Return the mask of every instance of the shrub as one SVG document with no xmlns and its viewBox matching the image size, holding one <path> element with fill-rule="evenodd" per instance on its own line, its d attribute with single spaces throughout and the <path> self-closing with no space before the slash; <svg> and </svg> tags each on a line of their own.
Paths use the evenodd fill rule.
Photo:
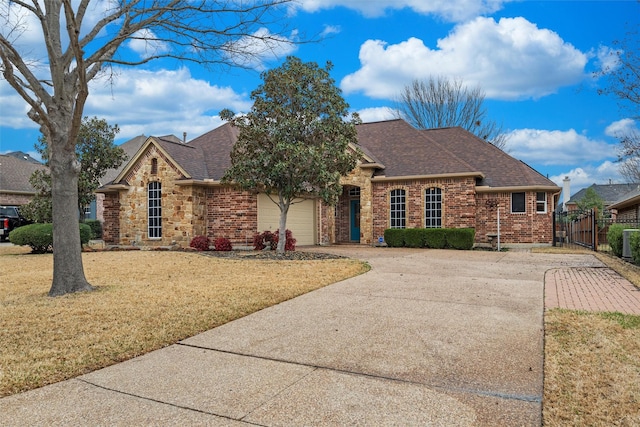
<svg viewBox="0 0 640 427">
<path fill-rule="evenodd" d="M 475 229 L 471 228 L 454 228 L 452 229 L 447 229 L 446 234 L 447 246 L 451 248 L 456 249 L 469 250 L 473 248 L 475 237 Z"/>
<path fill-rule="evenodd" d="M 623 231 L 626 227 L 622 224 L 611 224 L 607 233 L 607 239 L 609 243 L 611 250 L 614 255 L 618 257 L 622 257 L 623 247 Z"/>
<path fill-rule="evenodd" d="M 634 232 L 630 234 L 630 246 L 633 263 L 640 266 L 640 232 Z"/>
<path fill-rule="evenodd" d="M 91 240 L 92 236 L 92 230 L 90 226 L 86 224 L 80 222 L 79 227 L 81 243 L 82 245 L 86 244 Z"/>
<path fill-rule="evenodd" d="M 279 237 L 279 230 L 272 232 L 267 230 L 262 233 L 255 233 L 253 240 L 253 244 L 254 250 L 264 250 L 267 246 L 271 250 L 276 250 L 278 245 Z M 296 240 L 297 239 L 293 238 L 291 230 L 287 229 L 285 232 L 286 241 L 285 242 L 285 251 L 295 251 Z"/>
<path fill-rule="evenodd" d="M 190 245 L 190 247 L 194 248 L 199 251 L 206 251 L 210 249 L 210 244 L 209 239 L 205 236 L 196 236 L 191 240 Z"/>
<path fill-rule="evenodd" d="M 23 246 L 23 245 L 30 246 L 33 253 L 45 253 L 53 249 L 53 228 L 52 224 L 44 224 L 36 223 L 14 229 L 9 235 L 9 239 L 13 244 Z M 91 228 L 85 224 L 79 224 L 79 228 L 81 244 L 87 244 L 91 238 Z"/>
<path fill-rule="evenodd" d="M 84 223 L 85 224 L 89 226 L 91 230 L 91 239 L 101 239 L 102 237 L 102 223 L 98 220 L 85 220 Z"/>
<path fill-rule="evenodd" d="M 404 229 L 386 229 L 384 232 L 384 239 L 389 247 L 400 247 L 404 246 Z"/>
<path fill-rule="evenodd" d="M 446 246 L 446 236 L 447 232 L 446 229 L 438 228 L 431 228 L 425 229 L 424 238 L 424 246 L 428 248 L 437 249 L 444 249 Z"/>
<path fill-rule="evenodd" d="M 420 248 L 424 246 L 424 229 L 416 228 L 409 229 L 404 229 L 404 246 L 411 248 Z"/>
<path fill-rule="evenodd" d="M 232 250 L 232 246 L 231 241 L 227 238 L 223 237 L 219 237 L 214 240 L 214 247 L 216 251 L 230 251 Z"/>
</svg>

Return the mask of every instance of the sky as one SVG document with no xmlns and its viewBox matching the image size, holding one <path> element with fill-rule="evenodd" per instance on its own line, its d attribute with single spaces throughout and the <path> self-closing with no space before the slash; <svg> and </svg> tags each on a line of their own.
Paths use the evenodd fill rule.
<svg viewBox="0 0 640 427">
<path fill-rule="evenodd" d="M 323 65 L 329 60 L 333 65 L 331 75 L 352 109 L 366 122 L 392 119 L 395 100 L 403 88 L 414 80 L 425 80 L 434 75 L 461 80 L 469 86 L 481 86 L 489 118 L 501 124 L 508 136 L 506 151 L 561 186 L 565 176 L 571 177 L 571 194 L 592 184 L 623 183 L 617 164 L 619 143 L 616 136 L 640 126 L 615 98 L 597 94 L 607 81 L 593 74 L 613 65 L 615 43 L 640 27 L 640 2 L 633 0 L 613 1 L 412 0 L 300 0 L 286 11 L 287 31 L 280 44 L 274 44 L 268 55 L 244 61 L 243 68 L 205 69 L 197 65 L 170 61 L 153 62 L 134 68 L 115 67 L 115 80 L 92 80 L 84 115 L 101 117 L 121 128 L 115 143 L 120 144 L 140 134 L 158 136 L 172 134 L 190 140 L 223 124 L 217 114 L 225 108 L 244 113 L 251 108 L 250 94 L 261 82 L 260 73 L 281 64 L 289 54 Z M 27 116 L 28 106 L 0 76 L 0 153 L 20 150 L 35 155 L 34 144 L 41 132 Z M 122 48 L 124 55 L 144 55 L 149 45 L 128 41 Z M 37 50 L 44 47 L 36 32 L 25 32 L 23 44 Z M 311 43 L 284 43 L 288 41 L 315 40 Z"/>
</svg>

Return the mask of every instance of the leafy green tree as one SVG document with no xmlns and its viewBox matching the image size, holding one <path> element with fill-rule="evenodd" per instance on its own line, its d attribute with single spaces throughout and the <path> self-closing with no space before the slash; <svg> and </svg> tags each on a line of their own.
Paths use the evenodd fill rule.
<svg viewBox="0 0 640 427">
<path fill-rule="evenodd" d="M 95 191 L 100 185 L 100 180 L 109 169 L 118 168 L 126 159 L 126 155 L 123 149 L 113 144 L 119 129 L 117 125 L 111 126 L 103 119 L 85 117 L 82 122 L 76 146 L 76 154 L 80 167 L 78 182 L 78 216 L 80 220 L 84 221 L 84 207 L 95 199 Z M 30 182 L 38 192 L 35 198 L 22 209 L 25 216 L 35 222 L 51 222 L 52 216 L 51 176 L 49 172 L 44 170 L 38 170 L 30 177 Z M 35 147 L 47 165 L 49 165 L 49 149 L 45 138 L 41 137 Z"/>
<path fill-rule="evenodd" d="M 282 66 L 262 73 L 263 83 L 250 95 L 254 103 L 250 112 L 242 116 L 235 116 L 228 108 L 219 115 L 239 129 L 239 136 L 231 154 L 231 166 L 226 172 L 222 182 L 234 184 L 245 190 L 264 191 L 280 209 L 278 253 L 284 253 L 287 214 L 290 206 L 302 197 L 318 197 L 331 205 L 336 202 L 342 190 L 339 180 L 356 166 L 357 150 L 350 149 L 349 144 L 357 147 L 357 137 L 356 124 L 361 123 L 358 115 L 349 113 L 349 107 L 329 73 L 333 67 L 329 61 L 323 69 L 313 62 L 305 63 L 295 57 L 288 57 Z"/>
<path fill-rule="evenodd" d="M 584 196 L 576 202 L 577 208 L 577 213 L 573 215 L 576 217 L 595 208 L 597 211 L 597 218 L 600 219 L 603 217 L 604 209 L 604 201 L 592 187 L 586 189 Z"/>
</svg>

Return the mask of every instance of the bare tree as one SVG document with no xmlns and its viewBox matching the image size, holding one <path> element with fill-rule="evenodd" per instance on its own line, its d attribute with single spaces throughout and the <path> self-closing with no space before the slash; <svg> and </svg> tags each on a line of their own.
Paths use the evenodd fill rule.
<svg viewBox="0 0 640 427">
<path fill-rule="evenodd" d="M 485 95 L 480 86 L 469 88 L 460 79 L 451 79 L 440 76 L 436 78 L 431 77 L 427 80 L 414 80 L 410 85 L 406 85 L 396 101 L 396 109 L 398 117 L 404 119 L 418 129 L 426 129 L 459 126 L 481 138 L 504 150 L 507 140 L 507 134 L 503 131 L 502 126 L 493 121 L 488 119 L 484 103 Z"/>
<path fill-rule="evenodd" d="M 598 94 L 616 96 L 621 111 L 629 112 L 634 120 L 640 120 L 640 51 L 638 47 L 638 31 L 634 30 L 627 33 L 627 37 L 621 41 L 615 41 L 614 61 L 595 76 L 604 78 L 606 86 L 598 90 Z M 635 127 L 629 127 L 628 130 L 616 136 L 620 140 L 619 155 L 619 173 L 630 182 L 640 182 L 640 134 Z"/>
<path fill-rule="evenodd" d="M 53 280 L 49 295 L 53 296 L 93 289 L 85 277 L 82 262 L 77 210 L 79 166 L 76 154 L 76 143 L 89 90 L 88 83 L 112 64 L 139 65 L 160 58 L 170 58 L 204 64 L 246 64 L 247 58 L 269 50 L 285 39 L 278 32 L 265 31 L 268 25 L 274 24 L 289 0 L 123 0 L 111 1 L 69 0 L 11 0 L 0 3 L 0 70 L 5 80 L 30 106 L 29 117 L 38 124 L 49 146 L 52 183 L 54 246 Z M 44 62 L 21 38 L 28 31 L 30 36 L 39 33 L 46 51 Z M 144 57 L 129 57 L 122 47 L 128 41 L 147 43 L 148 49 Z"/>
<path fill-rule="evenodd" d="M 619 153 L 619 165 L 618 169 L 620 173 L 628 182 L 635 183 L 640 183 L 640 134 L 636 131 L 632 131 L 627 134 L 619 137 L 620 142 Z"/>
</svg>

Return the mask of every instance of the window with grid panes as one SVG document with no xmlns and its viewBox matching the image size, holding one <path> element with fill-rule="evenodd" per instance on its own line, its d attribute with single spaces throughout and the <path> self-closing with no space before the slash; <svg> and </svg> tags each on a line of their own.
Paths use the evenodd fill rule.
<svg viewBox="0 0 640 427">
<path fill-rule="evenodd" d="M 161 187 L 161 183 L 156 181 L 148 183 L 148 234 L 149 238 L 162 238 L 162 224 Z"/>
<path fill-rule="evenodd" d="M 440 188 L 434 188 L 429 188 L 425 190 L 425 228 L 442 228 L 442 193 Z"/>
<path fill-rule="evenodd" d="M 391 191 L 390 196 L 390 228 L 406 228 L 406 192 L 404 189 L 396 189 Z"/>
</svg>

